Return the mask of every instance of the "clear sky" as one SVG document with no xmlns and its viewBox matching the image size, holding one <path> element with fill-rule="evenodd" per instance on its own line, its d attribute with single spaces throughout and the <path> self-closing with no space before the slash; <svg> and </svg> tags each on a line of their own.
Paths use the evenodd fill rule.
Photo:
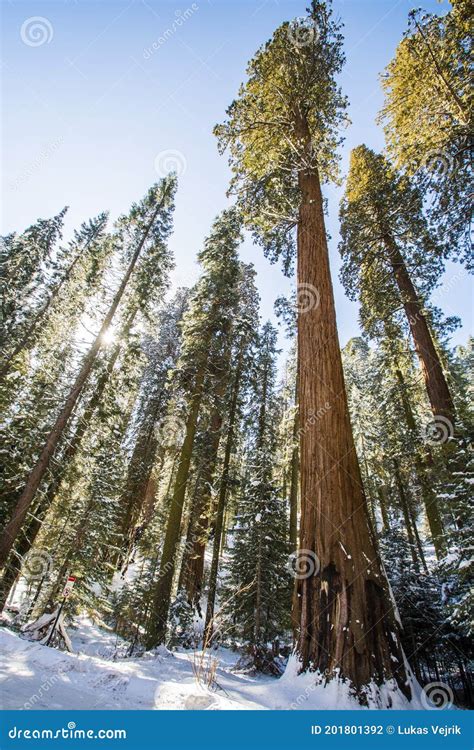
<svg viewBox="0 0 474 750">
<path fill-rule="evenodd" d="M 305 13 L 305 0 L 131 0 L 2 0 L 2 190 L 2 233 L 23 229 L 39 217 L 48 217 L 69 204 L 65 238 L 82 221 L 108 208 L 113 219 L 140 198 L 166 167 L 176 165 L 180 174 L 175 216 L 175 230 L 170 243 L 177 263 L 173 283 L 191 285 L 198 275 L 195 257 L 216 214 L 229 203 L 225 196 L 229 175 L 226 159 L 218 155 L 212 128 L 223 116 L 245 75 L 246 62 L 281 22 Z M 392 56 L 405 28 L 413 0 L 335 0 L 334 9 L 344 22 L 346 65 L 340 81 L 350 101 L 351 126 L 341 153 L 343 172 L 347 169 L 349 150 L 363 141 L 376 150 L 383 148 L 383 134 L 374 121 L 382 102 L 378 76 Z M 338 280 L 338 206 L 341 190 L 332 187 L 325 190 L 329 203 L 330 250 L 341 344 L 358 333 L 357 306 L 346 299 Z M 459 265 L 449 264 L 442 289 L 438 290 L 436 301 L 447 314 L 460 316 L 465 326 L 453 336 L 453 343 L 464 343 L 471 329 L 470 279 Z M 291 289 L 291 282 L 283 277 L 279 266 L 271 266 L 248 238 L 242 249 L 242 259 L 255 263 L 264 318 L 273 316 L 273 299 Z M 446 1 L 422 0 L 424 9 L 438 12 L 448 8 Z"/>
</svg>

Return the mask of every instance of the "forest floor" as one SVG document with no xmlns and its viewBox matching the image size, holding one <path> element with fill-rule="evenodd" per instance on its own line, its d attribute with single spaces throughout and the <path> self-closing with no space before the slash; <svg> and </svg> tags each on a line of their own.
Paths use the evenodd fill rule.
<svg viewBox="0 0 474 750">
<path fill-rule="evenodd" d="M 155 652 L 136 658 L 113 658 L 117 645 L 115 635 L 93 624 L 85 616 L 77 620 L 77 628 L 69 630 L 75 653 L 70 654 L 23 639 L 11 630 L 0 629 L 0 704 L 3 709 L 193 709 L 253 709 L 285 707 L 274 705 L 278 700 L 272 689 L 277 681 L 273 678 L 253 677 L 232 673 L 240 654 L 221 648 L 205 656 L 204 665 L 210 658 L 219 660 L 215 676 L 216 684 L 212 690 L 199 682 L 194 673 L 201 660 L 202 651 L 171 652 L 162 647 Z"/>
<path fill-rule="evenodd" d="M 282 678 L 249 675 L 238 671 L 237 664 L 241 654 L 222 648 L 211 651 L 203 656 L 201 651 L 168 651 L 164 646 L 137 658 L 117 658 L 117 637 L 82 616 L 69 631 L 75 653 L 71 654 L 26 640 L 7 628 L 0 629 L 0 701 L 1 709 L 50 710 L 118 709 L 198 710 L 333 709 L 362 708 L 345 694 L 345 690 L 335 682 L 325 687 L 315 685 L 315 675 L 298 675 L 290 664 Z M 196 670 L 203 662 L 205 674 L 210 659 L 217 660 L 214 685 L 208 688 L 205 680 L 196 679 Z M 405 704 L 393 708 L 408 708 Z"/>
</svg>

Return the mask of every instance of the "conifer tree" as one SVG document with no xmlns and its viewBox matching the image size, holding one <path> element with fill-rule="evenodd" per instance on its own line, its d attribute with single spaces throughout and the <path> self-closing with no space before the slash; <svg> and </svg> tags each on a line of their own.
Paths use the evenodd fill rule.
<svg viewBox="0 0 474 750">
<path fill-rule="evenodd" d="M 188 528 L 182 581 L 187 587 L 188 600 L 199 608 L 199 600 L 202 589 L 204 569 L 204 559 L 209 533 L 213 532 L 216 553 L 220 548 L 221 534 L 220 514 L 225 505 L 226 485 L 232 448 L 239 397 L 245 382 L 244 368 L 246 362 L 250 363 L 250 346 L 255 335 L 258 318 L 258 296 L 254 281 L 255 272 L 252 266 L 241 264 L 236 306 L 233 323 L 232 335 L 229 339 L 229 346 L 222 353 L 220 360 L 213 358 L 213 366 L 217 374 L 207 426 L 203 426 L 202 437 L 204 448 L 201 476 L 195 491 Z M 218 460 L 218 451 L 225 437 L 223 467 Z M 212 589 L 216 569 L 211 562 L 210 585 Z M 217 488 L 218 480 L 222 485 Z"/>
<path fill-rule="evenodd" d="M 357 294 L 362 304 L 361 319 L 367 332 L 374 332 L 373 320 L 393 320 L 400 307 L 404 310 L 420 363 L 428 396 L 435 419 L 448 420 L 452 426 L 455 419 L 454 406 L 440 356 L 436 346 L 426 305 L 428 295 L 437 283 L 444 269 L 441 249 L 429 231 L 422 212 L 423 203 L 421 193 L 411 186 L 408 179 L 396 173 L 383 156 L 376 154 L 364 145 L 353 150 L 345 195 L 341 208 L 341 240 L 340 249 L 343 260 L 342 279 L 346 289 L 354 299 Z M 415 286 L 414 277 L 418 283 L 419 289 Z"/>
<path fill-rule="evenodd" d="M 1 312 L 0 345 L 6 356 L 19 331 L 23 331 L 42 305 L 55 276 L 57 263 L 55 258 L 56 244 L 61 237 L 67 207 L 51 219 L 40 219 L 20 235 L 12 234 L 2 238 L 0 259 L 1 277 Z"/>
<path fill-rule="evenodd" d="M 165 242 L 171 227 L 170 223 L 175 189 L 175 180 L 173 176 L 162 180 L 160 184 L 152 187 L 141 203 L 134 205 L 128 218 L 119 221 L 124 253 L 127 264 L 123 277 L 97 335 L 83 361 L 76 379 L 38 456 L 37 461 L 27 478 L 10 520 L 7 524 L 0 538 L 0 564 L 3 566 L 23 524 L 36 492 L 44 477 L 52 457 L 65 429 L 104 342 L 104 336 L 107 332 L 139 261 L 141 260 L 131 283 L 138 286 L 149 281 L 149 275 L 152 265 L 158 270 L 154 294 L 159 295 L 158 286 L 163 287 L 169 265 L 169 257 Z"/>
<path fill-rule="evenodd" d="M 51 307 L 65 291 L 69 296 L 77 290 L 66 288 L 69 282 L 82 271 L 82 283 L 87 286 L 87 292 L 91 293 L 102 265 L 101 258 L 104 232 L 108 216 L 105 212 L 95 218 L 82 224 L 80 230 L 75 231 L 74 238 L 65 250 L 59 253 L 60 257 L 55 260 L 53 277 L 46 290 L 41 290 L 41 300 L 34 310 L 22 321 L 22 325 L 17 325 L 17 330 L 10 334 L 8 345 L 8 358 L 0 368 L 0 380 L 4 378 L 16 356 L 26 348 L 30 349 L 34 346 L 40 330 Z"/>
<path fill-rule="evenodd" d="M 167 407 L 171 393 L 168 380 L 178 358 L 180 339 L 179 324 L 186 306 L 188 294 L 187 290 L 181 289 L 159 314 L 156 324 L 158 329 L 156 337 L 149 336 L 144 345 L 149 360 L 143 375 L 137 409 L 134 444 L 127 471 L 127 477 L 120 503 L 120 527 L 118 531 L 121 544 L 131 543 L 137 532 L 136 525 L 143 511 L 149 485 L 158 450 L 166 446 L 170 424 L 166 420 Z"/>
<path fill-rule="evenodd" d="M 276 429 L 278 409 L 275 386 L 276 330 L 266 322 L 259 337 L 254 367 L 254 381 L 251 396 L 251 410 L 247 418 L 250 423 L 243 473 L 243 480 L 237 507 L 226 587 L 234 633 L 250 645 L 253 664 L 258 669 L 265 669 L 268 663 L 266 643 L 283 634 L 289 623 L 290 577 L 288 566 L 289 549 L 288 538 L 288 507 L 274 476 L 275 458 L 277 447 Z"/>
<path fill-rule="evenodd" d="M 223 457 L 213 523 L 213 535 L 212 556 L 209 577 L 205 623 L 205 641 L 210 642 L 213 631 L 213 622 L 217 591 L 218 575 L 223 544 L 224 528 L 224 518 L 227 507 L 229 494 L 233 480 L 232 473 L 232 457 L 235 452 L 243 416 L 243 401 L 250 384 L 250 379 L 253 368 L 253 348 L 257 335 L 259 297 L 255 287 L 253 266 L 244 267 L 239 292 L 239 306 L 237 311 L 235 324 L 236 334 L 234 343 L 233 362 L 229 392 Z"/>
<path fill-rule="evenodd" d="M 437 648 L 436 627 L 443 619 L 440 585 L 436 576 L 427 572 L 421 574 L 419 566 L 412 558 L 410 543 L 399 524 L 395 523 L 391 529 L 384 532 L 380 541 L 382 555 L 399 613 L 404 626 L 402 633 L 403 645 L 413 667 L 416 677 L 422 685 L 433 680 L 426 679 L 426 668 L 436 655 L 433 651 Z"/>
<path fill-rule="evenodd" d="M 176 569 L 183 512 L 197 427 L 204 396 L 214 388 L 216 374 L 213 370 L 213 361 L 228 345 L 231 334 L 236 305 L 240 270 L 236 251 L 241 240 L 241 220 L 235 209 L 227 209 L 217 218 L 198 258 L 203 267 L 204 273 L 197 285 L 183 320 L 182 349 L 177 368 L 178 377 L 185 386 L 187 396 L 185 430 L 184 440 L 180 450 L 178 465 L 171 496 L 158 577 L 154 593 L 153 613 L 149 623 L 148 646 L 152 647 L 162 642 L 166 636 L 167 620 L 171 598 L 174 574 Z"/>
<path fill-rule="evenodd" d="M 381 80 L 386 99 L 381 115 L 384 126 L 389 154 L 394 160 L 396 166 L 415 178 L 426 197 L 430 216 L 438 230 L 451 257 L 461 260 L 472 269 L 472 258 L 470 232 L 471 217 L 472 147 L 472 98 L 471 89 L 472 65 L 472 7 L 469 0 L 453 0 L 449 12 L 439 16 L 417 9 L 410 12 L 408 30 Z"/>
<path fill-rule="evenodd" d="M 206 402 L 208 413 L 198 426 L 201 440 L 197 470 L 199 474 L 192 497 L 181 579 L 180 584 L 186 588 L 188 602 L 193 605 L 200 611 L 200 601 L 204 572 L 204 558 L 212 510 L 214 480 L 217 472 L 218 456 L 225 410 L 227 405 L 227 393 L 231 370 L 232 343 L 230 336 L 227 344 L 212 361 L 214 373 L 214 387 Z"/>
<path fill-rule="evenodd" d="M 245 220 L 272 258 L 282 257 L 286 271 L 291 268 L 295 246 L 293 230 L 297 226 L 298 354 L 298 377 L 300 430 L 301 506 L 300 548 L 311 564 L 307 576 L 298 579 L 298 652 L 302 670 L 318 669 L 330 679 L 337 676 L 351 681 L 363 699 L 364 686 L 373 681 L 379 684 L 394 676 L 402 693 L 411 695 L 397 633 L 397 626 L 371 528 L 348 413 L 337 330 L 320 183 L 336 177 L 336 148 L 339 141 L 338 128 L 343 124 L 345 100 L 335 81 L 343 66 L 341 27 L 332 19 L 330 3 L 314 0 L 307 19 L 283 24 L 249 63 L 248 79 L 229 108 L 226 123 L 215 128 L 222 151 L 229 146 L 233 176 L 232 186 L 238 194 Z"/>
<path fill-rule="evenodd" d="M 408 385 L 411 399 L 416 391 L 416 382 L 412 370 L 408 369 L 406 376 L 400 383 L 401 372 L 382 349 L 373 353 L 363 339 L 352 339 L 344 349 L 344 366 L 349 395 L 349 403 L 356 444 L 361 464 L 363 480 L 370 503 L 372 518 L 375 527 L 387 534 L 402 517 L 413 563 L 419 570 L 426 568 L 425 555 L 419 532 L 419 516 L 422 510 L 417 497 L 423 497 L 428 518 L 432 520 L 424 485 L 427 476 L 426 467 L 419 464 L 424 448 L 419 433 L 411 423 L 414 414 L 407 415 L 407 408 L 411 409 L 408 399 Z M 400 359 L 397 367 L 407 367 L 405 362 Z"/>
</svg>

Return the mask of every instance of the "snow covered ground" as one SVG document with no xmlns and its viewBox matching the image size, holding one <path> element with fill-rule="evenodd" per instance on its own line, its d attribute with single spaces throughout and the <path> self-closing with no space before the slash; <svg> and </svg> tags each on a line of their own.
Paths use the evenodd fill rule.
<svg viewBox="0 0 474 750">
<path fill-rule="evenodd" d="M 114 659 L 117 642 L 114 634 L 98 627 L 82 616 L 77 621 L 77 629 L 69 629 L 75 653 L 70 654 L 23 639 L 9 629 L 0 629 L 0 708 L 5 709 L 117 709 L 180 709 L 184 710 L 263 709 L 343 709 L 360 707 L 348 697 L 344 687 L 335 682 L 326 687 L 316 686 L 314 674 L 297 676 L 296 664 L 290 664 L 282 678 L 254 677 L 234 670 L 240 655 L 226 649 L 213 650 L 209 656 L 218 661 L 215 679 L 217 684 L 211 689 L 196 680 L 195 671 L 201 652 L 170 652 L 163 647 L 137 658 Z M 393 708 L 407 708 L 396 700 Z"/>
</svg>

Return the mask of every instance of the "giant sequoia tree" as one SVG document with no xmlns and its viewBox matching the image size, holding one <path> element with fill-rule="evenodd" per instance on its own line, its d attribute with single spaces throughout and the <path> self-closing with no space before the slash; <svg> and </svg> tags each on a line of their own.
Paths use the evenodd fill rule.
<svg viewBox="0 0 474 750">
<path fill-rule="evenodd" d="M 286 269 L 290 269 L 294 248 L 293 227 L 297 227 L 296 253 L 299 304 L 298 325 L 298 380 L 300 421 L 301 501 L 300 555 L 311 563 L 306 575 L 298 576 L 298 608 L 299 630 L 297 647 L 302 670 L 318 669 L 330 679 L 337 676 L 349 680 L 361 694 L 372 680 L 379 684 L 394 676 L 404 695 L 410 694 L 393 608 L 372 533 L 348 413 L 337 330 L 320 183 L 336 176 L 337 129 L 343 121 L 345 101 L 335 81 L 343 66 L 342 39 L 328 3 L 314 0 L 306 20 L 283 24 L 249 63 L 248 79 L 227 111 L 227 120 L 216 129 L 222 151 L 228 146 L 234 175 L 232 182 L 248 225 L 273 259 L 282 255 Z"/>
<path fill-rule="evenodd" d="M 352 153 L 345 195 L 341 208 L 341 240 L 340 249 L 343 260 L 342 279 L 349 294 L 359 297 L 361 302 L 361 319 L 366 331 L 372 334 L 377 328 L 377 322 L 395 318 L 400 308 L 403 308 L 420 363 L 427 392 L 433 413 L 454 422 L 454 406 L 426 308 L 426 299 L 444 270 L 442 252 L 430 233 L 422 211 L 423 203 L 420 192 L 411 185 L 407 178 L 398 174 L 384 158 L 364 146 L 359 146 Z"/>
</svg>

